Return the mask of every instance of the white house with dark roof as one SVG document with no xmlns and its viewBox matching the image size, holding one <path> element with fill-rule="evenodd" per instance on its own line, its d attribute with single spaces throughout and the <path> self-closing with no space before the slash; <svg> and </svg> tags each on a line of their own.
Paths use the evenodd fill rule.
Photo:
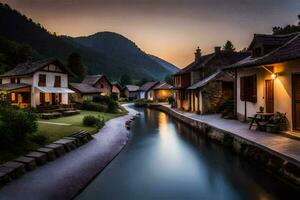
<svg viewBox="0 0 300 200">
<path fill-rule="evenodd" d="M 139 95 L 138 93 L 138 98 L 140 99 L 144 99 L 153 100 L 154 96 L 154 92 L 152 90 L 155 86 L 159 84 L 159 82 L 158 81 L 154 82 L 153 81 L 151 82 L 147 82 L 140 87 L 138 91 Z"/>
<path fill-rule="evenodd" d="M 73 73 L 66 67 L 57 59 L 48 59 L 34 62 L 28 62 L 17 65 L 15 68 L 1 75 L 0 76 L 0 91 L 8 94 L 8 99 L 11 104 L 21 108 L 32 107 L 36 107 L 40 105 L 51 105 L 68 104 L 68 94 L 75 92 L 68 88 L 68 76 Z"/>
<path fill-rule="evenodd" d="M 255 34 L 249 48 L 252 53 L 252 55 L 228 67 L 227 70 L 232 70 L 236 75 L 235 83 L 236 87 L 235 111 L 237 116 L 240 120 L 247 120 L 248 117 L 252 117 L 263 107 L 265 113 L 271 113 L 278 112 L 285 113 L 289 123 L 289 130 L 300 130 L 300 33 L 293 33 L 295 34 L 281 35 L 271 35 Z"/>
</svg>

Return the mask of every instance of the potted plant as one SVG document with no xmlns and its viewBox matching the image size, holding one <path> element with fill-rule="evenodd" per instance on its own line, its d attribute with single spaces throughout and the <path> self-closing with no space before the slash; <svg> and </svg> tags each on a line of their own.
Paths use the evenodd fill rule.
<svg viewBox="0 0 300 200">
<path fill-rule="evenodd" d="M 280 131 L 284 131 L 287 130 L 287 122 L 286 113 L 282 113 L 278 112 L 270 119 L 270 123 L 266 125 L 266 131 L 269 132 L 276 133 Z"/>
<path fill-rule="evenodd" d="M 259 112 L 262 113 L 264 112 L 264 107 L 262 106 L 259 107 Z"/>
</svg>

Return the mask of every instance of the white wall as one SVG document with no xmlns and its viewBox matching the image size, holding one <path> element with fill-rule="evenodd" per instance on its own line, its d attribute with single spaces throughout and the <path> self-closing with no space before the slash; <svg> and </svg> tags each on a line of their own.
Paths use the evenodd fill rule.
<svg viewBox="0 0 300 200">
<path fill-rule="evenodd" d="M 274 73 L 278 73 L 278 77 L 274 79 L 274 112 L 286 113 L 289 123 L 291 129 L 292 125 L 292 73 L 300 73 L 300 60 L 294 61 L 275 64 L 271 65 L 274 67 Z M 238 70 L 237 95 L 237 111 L 239 115 L 244 115 L 245 103 L 240 100 L 240 77 L 250 75 L 257 74 L 257 103 L 253 103 L 247 102 L 247 117 L 252 116 L 258 111 L 260 106 L 266 107 L 265 102 L 265 80 L 271 79 L 271 73 L 262 68 L 254 68 L 250 69 Z"/>
</svg>

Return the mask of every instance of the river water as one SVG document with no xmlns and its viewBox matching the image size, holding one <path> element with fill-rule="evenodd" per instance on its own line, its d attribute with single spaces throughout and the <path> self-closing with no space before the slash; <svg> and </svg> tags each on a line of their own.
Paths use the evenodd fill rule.
<svg viewBox="0 0 300 200">
<path fill-rule="evenodd" d="M 225 199 L 231 200 L 240 199 L 299 199 L 299 194 L 293 187 L 283 183 L 278 178 L 274 177 L 255 164 L 239 157 L 221 145 L 211 142 L 189 127 L 179 122 L 162 112 L 148 109 L 137 109 L 142 115 L 133 122 L 130 132 L 130 139 L 128 144 L 120 154 L 75 198 L 79 200 L 102 199 L 137 199 L 141 200 L 148 199 L 206 199 L 210 200 Z"/>
</svg>

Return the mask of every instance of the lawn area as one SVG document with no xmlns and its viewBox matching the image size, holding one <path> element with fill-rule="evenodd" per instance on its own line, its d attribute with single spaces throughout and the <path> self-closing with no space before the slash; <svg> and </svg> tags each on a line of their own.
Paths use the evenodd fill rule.
<svg viewBox="0 0 300 200">
<path fill-rule="evenodd" d="M 38 121 L 58 123 L 71 124 L 68 126 L 57 125 L 51 124 L 46 124 L 38 122 L 38 126 L 37 135 L 44 135 L 47 139 L 46 143 L 50 143 L 63 137 L 68 136 L 77 131 L 81 130 L 85 130 L 93 134 L 97 132 L 97 127 L 87 127 L 82 124 L 82 120 L 84 116 L 89 115 L 104 117 L 104 120 L 107 121 L 110 119 L 118 117 L 126 114 L 126 112 L 119 114 L 104 113 L 100 112 L 92 111 L 81 111 L 80 114 L 56 119 L 46 120 L 38 119 Z M 43 146 L 43 145 L 38 144 L 29 139 L 29 140 L 25 142 L 22 146 L 14 146 L 10 149 L 0 149 L 0 164 L 7 161 L 11 160 L 19 156 L 24 155 L 29 152 L 37 149 Z"/>
<path fill-rule="evenodd" d="M 100 118 L 104 117 L 104 120 L 107 121 L 113 118 L 123 115 L 124 114 L 119 114 L 105 113 L 93 111 L 81 111 L 81 113 L 77 115 L 70 116 L 61 118 L 46 120 L 39 120 L 38 127 L 38 134 L 46 135 L 48 138 L 49 142 L 51 142 L 63 137 L 68 136 L 73 133 L 80 130 L 84 130 L 89 132 L 93 134 L 97 131 L 97 127 L 92 127 L 84 126 L 82 123 L 82 119 L 85 117 L 83 116 L 92 115 L 96 117 L 100 116 Z M 47 124 L 41 123 L 39 122 L 49 122 L 58 123 L 71 124 L 68 126 L 51 124 Z"/>
</svg>

